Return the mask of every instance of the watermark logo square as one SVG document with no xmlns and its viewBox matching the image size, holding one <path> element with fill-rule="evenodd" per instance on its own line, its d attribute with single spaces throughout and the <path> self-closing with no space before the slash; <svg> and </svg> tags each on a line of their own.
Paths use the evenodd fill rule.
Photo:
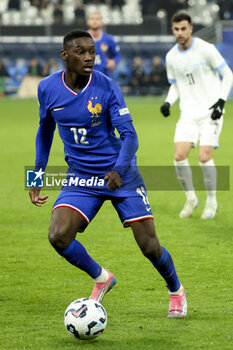
<svg viewBox="0 0 233 350">
<path fill-rule="evenodd" d="M 26 171 L 26 187 L 43 187 L 44 185 L 44 173 L 41 168 L 39 171 L 29 170 Z"/>
</svg>

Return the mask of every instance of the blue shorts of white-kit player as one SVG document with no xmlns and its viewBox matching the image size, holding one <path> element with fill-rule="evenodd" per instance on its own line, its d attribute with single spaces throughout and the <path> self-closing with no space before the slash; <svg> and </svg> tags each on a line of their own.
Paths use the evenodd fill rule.
<svg viewBox="0 0 233 350">
<path fill-rule="evenodd" d="M 131 223 L 148 219 L 153 219 L 153 215 L 149 203 L 145 187 L 143 180 L 134 184 L 131 183 L 130 189 L 125 189 L 123 184 L 122 188 L 115 190 L 110 190 L 105 186 L 102 190 L 94 188 L 89 188 L 85 187 L 75 188 L 70 187 L 62 189 L 53 207 L 53 211 L 61 207 L 68 207 L 78 212 L 83 218 L 83 222 L 78 231 L 83 232 L 87 226 L 95 216 L 101 207 L 105 200 L 110 200 L 115 208 L 124 227 L 129 227 Z"/>
</svg>

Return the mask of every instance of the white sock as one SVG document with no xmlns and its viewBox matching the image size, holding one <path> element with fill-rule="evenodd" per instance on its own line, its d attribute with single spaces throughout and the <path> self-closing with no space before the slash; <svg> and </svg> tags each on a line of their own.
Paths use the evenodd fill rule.
<svg viewBox="0 0 233 350">
<path fill-rule="evenodd" d="M 187 200 L 192 200 L 196 199 L 196 197 L 192 179 L 192 173 L 187 157 L 185 160 L 179 161 L 174 160 L 174 163 L 178 180 L 181 186 L 181 187 L 185 192 Z"/>
<path fill-rule="evenodd" d="M 204 182 L 207 193 L 207 203 L 211 203 L 216 202 L 216 192 L 217 176 L 217 172 L 213 159 L 212 159 L 207 162 L 204 163 L 200 162 L 199 163 L 201 167 L 203 174 L 204 178 Z"/>
<path fill-rule="evenodd" d="M 108 272 L 103 268 L 102 269 L 101 274 L 96 278 L 94 279 L 96 283 L 102 283 L 107 281 L 109 276 Z"/>
</svg>

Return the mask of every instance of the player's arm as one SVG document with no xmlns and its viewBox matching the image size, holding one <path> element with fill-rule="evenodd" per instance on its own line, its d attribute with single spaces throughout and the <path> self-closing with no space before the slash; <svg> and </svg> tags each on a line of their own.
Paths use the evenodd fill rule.
<svg viewBox="0 0 233 350">
<path fill-rule="evenodd" d="M 42 91 L 39 84 L 38 93 L 38 98 L 40 106 L 40 121 L 39 126 L 36 137 L 36 152 L 35 169 L 38 170 L 40 169 L 45 170 L 47 165 L 50 151 L 53 139 L 54 131 L 56 126 L 55 122 L 50 113 L 46 109 Z M 29 195 L 32 202 L 34 204 L 37 206 L 40 206 L 45 203 L 48 196 L 40 196 L 40 188 L 30 188 Z"/>
<path fill-rule="evenodd" d="M 43 170 L 46 168 L 47 164 L 52 143 L 55 127 L 55 122 L 49 114 L 46 118 L 40 119 L 40 123 L 36 137 L 36 156 L 35 169 L 37 170 L 41 169 Z M 46 202 L 47 196 L 40 196 L 40 188 L 30 188 L 29 194 L 32 203 L 39 207 Z"/>
<path fill-rule="evenodd" d="M 166 117 L 170 115 L 170 106 L 171 106 L 176 102 L 179 97 L 179 93 L 178 91 L 177 84 L 176 83 L 172 83 L 170 86 L 167 96 L 165 100 L 165 102 L 161 107 L 160 109 L 162 114 Z"/>
<path fill-rule="evenodd" d="M 108 58 L 107 67 L 111 71 L 113 71 L 116 65 L 121 59 L 121 55 L 119 45 L 115 42 L 114 38 L 112 38 L 110 44 L 109 50 L 108 52 L 111 57 L 112 58 Z"/>
<path fill-rule="evenodd" d="M 52 143 L 56 124 L 54 120 L 50 114 L 48 113 L 45 118 L 41 118 L 39 126 L 36 137 L 36 155 L 35 166 L 36 170 L 42 168 L 43 170 L 46 168 Z"/>
<path fill-rule="evenodd" d="M 137 135 L 132 122 L 132 118 L 126 105 L 124 100 L 123 95 L 119 87 L 115 81 L 112 81 L 111 90 L 111 94 L 109 99 L 108 108 L 112 126 L 115 127 L 120 135 L 120 137 L 123 142 L 116 162 L 113 169 L 107 175 L 106 173 L 105 179 L 108 180 L 107 187 L 113 190 L 121 187 L 122 183 L 122 177 L 126 171 L 130 164 L 138 148 L 138 140 Z"/>
<path fill-rule="evenodd" d="M 118 158 L 112 171 L 106 174 L 105 178 L 108 182 L 107 187 L 113 190 L 121 187 L 122 183 L 122 177 L 128 168 L 138 148 L 138 138 L 132 122 L 133 121 L 127 121 L 127 122 L 116 127 L 121 139 L 123 142 Z"/>
<path fill-rule="evenodd" d="M 172 67 L 169 62 L 169 61 L 166 56 L 166 66 L 168 81 L 171 84 L 166 98 L 164 103 L 161 107 L 160 110 L 164 117 L 166 117 L 170 115 L 170 106 L 171 106 L 178 100 L 179 96 L 179 92 L 177 86 L 176 81 Z"/>
<path fill-rule="evenodd" d="M 209 108 L 209 109 L 213 109 L 211 116 L 212 119 L 214 120 L 218 119 L 222 116 L 225 102 L 227 99 L 229 94 L 232 87 L 233 79 L 232 71 L 231 70 L 220 53 L 219 52 L 215 47 L 214 45 L 210 44 L 209 46 L 209 50 L 206 50 L 207 60 L 213 69 L 218 71 L 222 78 L 221 83 L 221 89 L 219 98 L 214 105 Z"/>
<path fill-rule="evenodd" d="M 133 121 L 128 121 L 123 124 L 117 126 L 116 128 L 119 134 L 121 139 L 123 142 L 118 158 L 112 171 L 106 174 L 105 178 L 108 182 L 107 187 L 113 190 L 121 187 L 122 183 L 122 177 L 128 168 L 138 148 L 138 138 L 132 122 Z"/>
<path fill-rule="evenodd" d="M 48 196 L 49 195 L 43 196 L 42 197 L 40 193 L 41 189 L 39 188 L 31 188 L 29 192 L 29 196 L 31 200 L 31 202 L 35 205 L 39 207 L 41 207 L 42 204 L 46 203 Z"/>
<path fill-rule="evenodd" d="M 218 72 L 220 73 L 222 77 L 221 86 L 220 97 L 218 101 L 216 101 L 216 103 L 209 108 L 213 110 L 211 116 L 212 120 L 220 119 L 223 113 L 224 106 L 227 99 L 230 91 L 232 87 L 233 77 L 231 69 L 226 65 Z"/>
</svg>

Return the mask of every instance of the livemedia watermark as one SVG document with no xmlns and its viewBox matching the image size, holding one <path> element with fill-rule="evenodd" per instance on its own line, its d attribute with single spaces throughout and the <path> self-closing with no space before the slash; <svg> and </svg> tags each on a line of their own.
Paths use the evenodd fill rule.
<svg viewBox="0 0 233 350">
<path fill-rule="evenodd" d="M 85 187 L 89 188 L 91 187 L 98 188 L 104 187 L 105 183 L 104 179 L 97 176 L 89 175 L 82 176 L 80 175 L 78 176 L 74 173 L 69 173 L 68 168 L 64 167 L 60 168 L 61 167 L 47 167 L 46 171 L 43 171 L 42 168 L 38 170 L 31 170 L 26 167 L 26 188 L 43 188 L 47 190 L 57 190 L 63 187 Z"/>
<path fill-rule="evenodd" d="M 88 174 L 83 175 L 72 172 L 70 172 L 68 167 L 64 166 L 48 166 L 44 172 L 43 169 L 33 170 L 33 166 L 25 166 L 25 189 L 27 190 L 34 187 L 42 188 L 47 191 L 56 191 L 65 187 L 88 188 L 100 189 L 105 187 L 107 182 L 104 178 L 105 174 L 101 174 L 100 176 Z M 183 191 L 177 177 L 175 167 L 173 166 L 139 166 L 137 167 L 144 181 L 147 191 Z M 212 186 L 218 191 L 230 191 L 230 166 L 217 166 L 215 167 L 209 166 L 209 175 L 214 180 Z M 202 170 L 200 166 L 191 166 L 193 185 L 193 187 L 188 189 L 189 190 L 206 191 L 206 184 L 205 184 Z M 136 171 L 136 166 L 130 170 Z"/>
</svg>

